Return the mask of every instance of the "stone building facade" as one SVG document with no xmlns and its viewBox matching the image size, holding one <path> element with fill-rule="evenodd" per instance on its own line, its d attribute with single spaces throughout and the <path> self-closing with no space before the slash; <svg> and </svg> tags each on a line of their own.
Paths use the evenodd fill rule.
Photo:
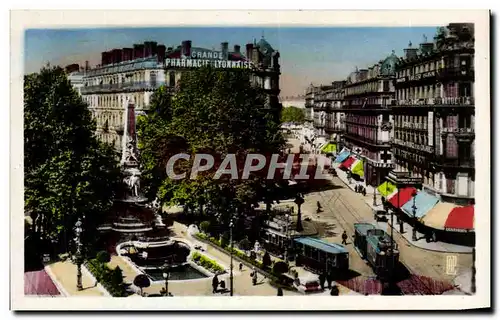
<svg viewBox="0 0 500 320">
<path fill-rule="evenodd" d="M 97 137 L 103 141 L 112 144 L 119 153 L 122 147 L 122 140 L 125 120 L 124 113 L 129 100 L 134 102 L 136 115 L 148 110 L 153 92 L 164 84 L 174 95 L 183 71 L 209 64 L 217 68 L 229 69 L 234 68 L 246 68 L 252 70 L 252 83 L 261 87 L 265 90 L 267 99 L 266 104 L 270 111 L 278 120 L 281 112 L 281 104 L 279 100 L 280 55 L 264 38 L 246 45 L 246 54 L 241 53 L 239 45 L 235 45 L 233 50 L 229 51 L 227 42 L 222 42 L 220 50 L 213 50 L 192 46 L 192 41 L 182 41 L 181 45 L 169 47 L 152 41 L 147 41 L 142 44 L 135 44 L 130 48 L 114 49 L 101 53 L 101 63 L 93 68 L 88 68 L 83 74 L 83 84 L 80 89 L 82 97 L 88 104 L 93 116 L 97 123 Z"/>
<path fill-rule="evenodd" d="M 344 99 L 343 106 L 345 114 L 345 132 L 342 138 L 342 144 L 364 161 L 364 179 L 367 185 L 378 186 L 392 168 L 391 140 L 392 136 L 392 117 L 390 108 L 395 102 L 395 89 L 394 85 L 395 65 L 398 59 L 394 52 L 391 55 L 366 69 L 357 70 L 350 75 L 344 88 Z"/>
<path fill-rule="evenodd" d="M 394 139 L 392 145 L 395 167 L 395 171 L 408 172 L 413 176 L 422 178 L 424 189 L 431 193 L 438 194 L 447 201 L 463 204 L 473 200 L 475 175 L 474 164 L 474 32 L 472 24 L 451 24 L 444 28 L 440 28 L 433 42 L 425 40 L 417 47 L 412 47 L 411 43 L 405 50 L 405 54 L 396 65 L 396 93 L 397 105 L 391 109 L 394 119 Z"/>
</svg>

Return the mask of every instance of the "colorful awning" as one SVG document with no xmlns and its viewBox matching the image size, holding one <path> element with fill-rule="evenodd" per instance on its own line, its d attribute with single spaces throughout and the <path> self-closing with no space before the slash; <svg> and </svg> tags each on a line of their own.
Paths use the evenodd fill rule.
<svg viewBox="0 0 500 320">
<path fill-rule="evenodd" d="M 455 204 L 446 202 L 438 202 L 422 219 L 422 223 L 425 225 L 435 229 L 444 230 L 446 221 L 450 213 L 453 209 L 457 207 Z"/>
<path fill-rule="evenodd" d="M 347 159 L 349 157 L 350 153 L 348 150 L 345 150 L 343 151 L 336 157 L 335 162 L 340 163 Z"/>
<path fill-rule="evenodd" d="M 351 167 L 351 171 L 352 173 L 357 175 L 362 178 L 364 177 L 364 164 L 362 160 L 357 160 Z"/>
<path fill-rule="evenodd" d="M 329 143 L 327 144 L 321 148 L 321 151 L 325 153 L 335 153 L 337 149 L 337 147 L 335 143 Z"/>
<path fill-rule="evenodd" d="M 380 193 L 383 196 L 387 198 L 388 196 L 393 194 L 397 189 L 395 185 L 388 181 L 386 181 L 377 187 L 377 189 Z"/>
<path fill-rule="evenodd" d="M 417 189 L 413 187 L 404 187 L 406 188 L 399 189 L 397 193 L 396 193 L 388 200 L 394 207 L 399 209 L 400 208 L 412 198 L 413 194 L 413 193 L 417 191 Z"/>
<path fill-rule="evenodd" d="M 426 192 L 422 191 L 418 191 L 414 201 L 411 199 L 402 206 L 402 210 L 410 217 L 414 217 L 413 208 L 413 204 L 415 203 L 416 210 L 415 211 L 415 218 L 420 219 L 423 217 L 439 202 L 439 198 L 436 197 Z"/>
<path fill-rule="evenodd" d="M 345 161 L 343 161 L 339 167 L 339 168 L 348 169 L 349 169 L 352 164 L 356 161 L 356 158 L 352 157 L 347 158 Z"/>
<path fill-rule="evenodd" d="M 465 207 L 457 207 L 451 210 L 445 223 L 445 229 L 450 230 L 462 231 L 469 230 L 474 230 L 474 206 L 470 205 Z"/>
</svg>

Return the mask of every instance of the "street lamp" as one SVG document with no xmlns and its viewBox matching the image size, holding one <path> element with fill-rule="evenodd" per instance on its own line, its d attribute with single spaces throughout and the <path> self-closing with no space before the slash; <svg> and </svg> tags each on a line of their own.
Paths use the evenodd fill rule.
<svg viewBox="0 0 500 320">
<path fill-rule="evenodd" d="M 348 184 L 351 184 L 352 180 L 352 175 L 350 171 L 348 171 L 347 174 L 348 180 Z"/>
<path fill-rule="evenodd" d="M 287 212 L 285 215 L 286 223 L 285 228 L 285 237 L 286 241 L 285 248 L 285 253 L 284 258 L 285 256 L 285 261 L 288 262 L 288 252 L 289 240 L 289 236 L 288 234 L 289 228 L 290 214 Z"/>
<path fill-rule="evenodd" d="M 163 273 L 163 277 L 165 280 L 165 296 L 169 296 L 168 283 L 170 275 L 170 270 L 168 266 L 166 266 Z"/>
<path fill-rule="evenodd" d="M 412 207 L 413 213 L 414 223 L 412 231 L 412 241 L 417 241 L 416 228 L 416 209 L 417 211 L 416 202 L 416 196 L 417 194 L 415 190 L 412 195 L 413 197 L 413 203 Z"/>
<path fill-rule="evenodd" d="M 230 296 L 233 296 L 233 228 L 234 226 L 233 219 L 232 217 L 229 225 L 230 229 Z"/>
<path fill-rule="evenodd" d="M 301 194 L 298 194 L 295 199 L 294 201 L 298 208 L 297 222 L 296 227 L 296 231 L 300 232 L 303 231 L 302 221 L 301 216 L 301 206 L 304 202 L 304 200 Z"/>
<path fill-rule="evenodd" d="M 376 185 L 376 183 L 372 183 L 373 190 L 373 205 L 375 208 L 377 204 L 376 203 L 376 189 L 373 185 Z M 376 181 L 376 175 L 375 172 L 372 176 L 372 181 Z"/>
<path fill-rule="evenodd" d="M 75 239 L 76 247 L 76 252 L 75 257 L 76 255 L 77 271 L 77 288 L 78 292 L 83 290 L 82 281 L 82 273 L 81 269 L 82 259 L 82 253 L 81 251 L 82 249 L 81 234 L 83 231 L 81 218 L 78 218 L 77 222 L 75 224 L 75 229 L 74 229 L 76 237 Z"/>
</svg>

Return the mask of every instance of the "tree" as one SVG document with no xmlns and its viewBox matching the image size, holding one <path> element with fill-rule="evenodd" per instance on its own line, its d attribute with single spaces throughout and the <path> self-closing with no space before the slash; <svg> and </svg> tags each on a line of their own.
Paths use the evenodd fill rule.
<svg viewBox="0 0 500 320">
<path fill-rule="evenodd" d="M 108 252 L 106 251 L 101 251 L 97 254 L 96 258 L 99 262 L 103 263 L 107 263 L 110 262 L 111 258 Z"/>
<path fill-rule="evenodd" d="M 288 270 L 288 264 L 282 261 L 278 261 L 274 263 L 273 268 L 273 272 L 279 275 L 280 275 L 287 272 Z"/>
<path fill-rule="evenodd" d="M 246 252 L 252 249 L 252 246 L 249 240 L 248 241 L 248 237 L 246 237 L 239 242 L 239 247 L 240 249 L 245 251 Z"/>
<path fill-rule="evenodd" d="M 210 227 L 210 221 L 204 221 L 200 223 L 200 227 L 201 231 L 205 233 L 206 234 L 208 234 Z"/>
<path fill-rule="evenodd" d="M 264 268 L 266 269 L 270 267 L 272 262 L 271 259 L 271 258 L 268 252 L 266 251 L 263 257 L 262 262 Z"/>
<path fill-rule="evenodd" d="M 149 287 L 151 283 L 149 278 L 144 274 L 138 274 L 134 279 L 133 283 L 136 287 L 140 288 L 140 293 L 142 297 L 143 295 L 143 289 Z"/>
<path fill-rule="evenodd" d="M 87 105 L 72 87 L 63 69 L 59 67 L 46 67 L 41 69 L 39 73 L 24 76 L 24 133 L 25 211 L 30 214 L 35 222 L 34 229 L 41 234 L 36 237 L 58 243 L 60 250 L 68 251 L 68 245 L 73 237 L 72 230 L 77 219 L 84 216 L 82 240 L 88 248 L 95 239 L 94 231 L 102 215 L 111 207 L 120 174 L 116 154 L 110 146 L 100 143 L 94 135 L 96 127 Z"/>
<path fill-rule="evenodd" d="M 123 274 L 121 269 L 118 265 L 115 269 L 113 269 L 111 276 L 111 282 L 117 287 L 123 284 Z"/>
<path fill-rule="evenodd" d="M 182 204 L 188 207 L 199 208 L 200 218 L 203 214 L 203 204 L 209 204 L 213 211 L 221 214 L 217 219 L 214 215 L 209 218 L 225 226 L 229 225 L 230 217 L 236 209 L 245 211 L 260 200 L 260 193 L 263 177 L 255 174 L 244 180 L 232 180 L 226 175 L 217 180 L 212 179 L 216 170 L 200 172 L 195 179 L 174 180 L 167 176 L 165 166 L 172 155 L 183 152 L 192 156 L 188 161 L 176 161 L 174 168 L 175 173 L 187 172 L 188 178 L 195 154 L 203 153 L 213 155 L 217 165 L 228 154 L 236 154 L 240 176 L 246 155 L 250 153 L 269 154 L 278 153 L 285 144 L 280 132 L 279 121 L 265 105 L 265 97 L 263 89 L 253 86 L 250 80 L 250 73 L 246 70 L 222 70 L 209 67 L 203 67 L 183 73 L 177 93 L 172 98 L 164 87 L 160 88 L 153 96 L 149 112 L 138 120 L 139 147 L 143 161 L 145 179 L 151 186 L 149 192 L 150 197 L 157 196 L 163 202 L 171 204 Z"/>
<path fill-rule="evenodd" d="M 284 108 L 283 107 L 281 114 L 281 122 L 284 123 L 288 122 L 292 122 L 300 124 L 304 123 L 305 119 L 305 114 L 304 109 L 299 108 L 297 107 L 292 106 Z"/>
</svg>

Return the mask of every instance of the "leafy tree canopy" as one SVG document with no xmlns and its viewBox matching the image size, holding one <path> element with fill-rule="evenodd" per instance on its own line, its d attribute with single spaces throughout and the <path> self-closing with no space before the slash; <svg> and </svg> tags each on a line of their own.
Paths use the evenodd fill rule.
<svg viewBox="0 0 500 320">
<path fill-rule="evenodd" d="M 291 122 L 299 123 L 304 123 L 305 119 L 305 113 L 303 109 L 297 107 L 291 106 L 289 107 L 283 108 L 281 112 L 281 121 L 282 123 Z"/>
<path fill-rule="evenodd" d="M 95 228 L 101 214 L 108 210 L 112 204 L 113 192 L 119 177 L 119 170 L 115 152 L 111 147 L 98 142 L 94 134 L 96 127 L 87 105 L 73 89 L 62 67 L 43 67 L 38 73 L 26 75 L 24 79 L 24 141 L 25 209 L 32 217 L 39 230 L 43 230 L 41 237 L 56 240 L 63 240 L 59 243 L 67 245 L 73 237 L 72 230 L 77 218 L 85 216 L 83 227 L 85 231 L 82 237 L 89 241 L 93 238 L 92 232 Z"/>
<path fill-rule="evenodd" d="M 172 97 L 164 86 L 154 94 L 149 112 L 138 120 L 139 145 L 143 166 L 144 185 L 149 185 L 148 197 L 158 196 L 162 202 L 198 207 L 204 204 L 227 211 L 240 207 L 244 209 L 258 201 L 260 196 L 259 190 L 265 183 L 258 176 L 252 176 L 247 180 L 229 180 L 229 175 L 223 176 L 218 180 L 213 179 L 213 172 L 200 172 L 195 179 L 172 180 L 167 177 L 166 164 L 173 154 L 186 153 L 192 156 L 189 161 L 177 161 L 174 172 L 179 174 L 192 166 L 195 154 L 206 153 L 213 155 L 217 162 L 228 154 L 236 154 L 239 159 L 244 159 L 246 154 L 251 153 L 270 154 L 279 152 L 284 144 L 284 140 L 279 131 L 279 124 L 265 104 L 265 96 L 263 90 L 251 85 L 250 73 L 244 70 L 238 71 L 217 70 L 210 67 L 204 67 L 186 72 L 182 75 L 178 92 Z M 242 170 L 244 165 L 238 165 L 238 170 Z"/>
</svg>

